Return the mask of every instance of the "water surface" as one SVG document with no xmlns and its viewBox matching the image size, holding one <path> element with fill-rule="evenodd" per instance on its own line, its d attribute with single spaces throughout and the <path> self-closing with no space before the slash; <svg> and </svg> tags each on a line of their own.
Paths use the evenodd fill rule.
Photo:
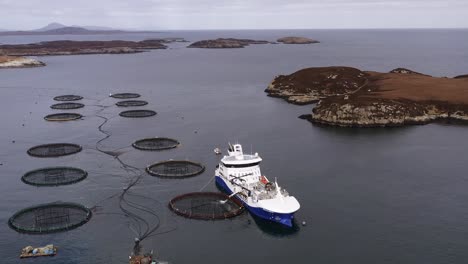
<svg viewBox="0 0 468 264">
<path fill-rule="evenodd" d="M 468 198 L 467 151 L 467 126 L 439 124 L 386 129 L 349 129 L 314 126 L 296 116 L 310 112 L 312 106 L 293 106 L 279 99 L 267 97 L 263 91 L 275 75 L 291 73 L 304 67 L 340 65 L 357 67 L 363 70 L 388 71 L 399 66 L 437 76 L 452 76 L 468 73 L 467 30 L 427 30 L 397 31 L 383 30 L 311 31 L 183 31 L 141 35 L 73 36 L 72 39 L 125 39 L 138 40 L 155 37 L 184 37 L 191 41 L 219 37 L 238 37 L 272 40 L 285 35 L 299 35 L 320 40 L 320 45 L 259 45 L 229 50 L 186 49 L 184 43 L 173 44 L 170 49 L 130 55 L 42 56 L 47 68 L 0 70 L 0 82 L 2 122 L 0 137 L 0 191 L 2 198 L 0 205 L 0 255 L 3 263 L 16 263 L 19 251 L 23 246 L 53 243 L 60 247 L 57 257 L 22 261 L 28 263 L 127 263 L 135 235 L 129 227 L 129 220 L 120 213 L 115 196 L 128 184 L 130 178 L 115 159 L 96 151 L 96 142 L 105 136 L 96 129 L 102 122 L 97 113 L 110 119 L 103 128 L 113 135 L 102 144 L 105 149 L 122 151 L 121 160 L 140 168 L 165 159 L 190 159 L 204 163 L 208 169 L 201 176 L 183 180 L 162 180 L 148 175 L 132 190 L 132 194 L 150 196 L 153 200 L 133 197 L 134 201 L 157 210 L 161 220 L 160 232 L 169 232 L 153 236 L 142 242 L 146 250 L 154 249 L 161 257 L 174 263 L 434 263 L 463 263 L 467 261 L 468 209 L 464 206 Z M 214 182 L 210 184 L 218 158 L 212 152 L 216 146 L 225 148 L 227 141 L 242 143 L 246 151 L 259 152 L 263 159 L 262 170 L 265 175 L 274 178 L 302 203 L 296 219 L 308 222 L 293 232 L 282 232 L 245 214 L 232 220 L 211 222 L 183 219 L 170 213 L 165 204 L 175 195 L 201 189 L 215 191 Z M 57 200 L 77 202 L 90 207 L 100 206 L 90 222 L 73 231 L 48 235 L 21 235 L 7 227 L 7 220 L 15 211 L 35 204 Z M 26 185 L 19 180 L 25 172 L 39 167 L 60 165 L 77 166 L 90 172 L 86 180 L 74 185 L 51 188 L 39 188 Z M 75 110 L 85 116 L 83 120 L 63 123 L 45 122 L 43 116 L 58 111 L 50 109 L 54 96 L 69 93 L 83 95 L 86 108 Z M 150 104 L 144 107 L 159 112 L 155 118 L 127 119 L 118 116 L 120 109 L 112 105 L 118 100 L 107 97 L 114 92 L 137 92 Z M 34 145 L 54 142 L 80 143 L 84 149 L 80 154 L 54 159 L 40 159 L 27 156 L 26 150 Z M 181 141 L 180 148 L 159 152 L 143 152 L 129 147 L 134 140 L 153 136 L 167 136 Z M 1 43 L 24 43 L 64 38 L 64 36 L 17 36 L 0 38 Z"/>
</svg>

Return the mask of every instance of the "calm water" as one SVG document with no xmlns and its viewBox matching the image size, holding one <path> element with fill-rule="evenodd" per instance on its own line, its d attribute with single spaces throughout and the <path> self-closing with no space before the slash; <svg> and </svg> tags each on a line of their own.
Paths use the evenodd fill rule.
<svg viewBox="0 0 468 264">
<path fill-rule="evenodd" d="M 438 76 L 451 76 L 468 73 L 468 31 L 457 30 L 391 31 L 336 31 L 228 31 L 166 32 L 152 35 L 80 36 L 73 39 L 141 39 L 155 37 L 184 37 L 191 41 L 215 37 L 240 37 L 273 40 L 278 37 L 292 34 L 317 38 L 322 44 L 301 46 L 261 45 L 232 50 L 185 49 L 183 43 L 172 44 L 171 49 L 131 55 L 101 55 L 42 57 L 48 67 L 0 71 L 1 112 L 0 165 L 0 249 L 1 263 L 17 263 L 17 255 L 23 246 L 53 243 L 59 246 L 59 255 L 53 258 L 25 260 L 21 263 L 127 263 L 135 235 L 129 227 L 130 220 L 122 215 L 113 196 L 128 184 L 129 178 L 114 159 L 95 151 L 96 142 L 104 136 L 96 129 L 102 121 L 95 115 L 103 109 L 97 105 L 109 106 L 100 114 L 111 119 L 103 128 L 113 134 L 102 146 L 110 150 L 120 149 L 124 162 L 143 168 L 153 162 L 173 158 L 191 159 L 204 163 L 208 169 L 200 176 L 184 180 L 162 180 L 146 175 L 131 193 L 148 196 L 153 200 L 133 196 L 132 201 L 156 209 L 161 219 L 160 233 L 142 242 L 146 250 L 154 249 L 161 258 L 176 263 L 464 263 L 468 260 L 468 209 L 465 205 L 468 198 L 468 155 L 467 126 L 435 124 L 392 129 L 347 129 L 318 127 L 296 117 L 310 111 L 311 106 L 295 106 L 267 96 L 263 91 L 276 74 L 287 74 L 308 66 L 347 65 L 367 70 L 388 71 L 399 66 Z M 276 229 L 245 214 L 234 219 L 216 222 L 189 220 L 173 215 L 165 206 L 172 196 L 202 189 L 211 180 L 218 158 L 213 153 L 214 146 L 224 147 L 227 141 L 243 143 L 245 150 L 259 152 L 263 158 L 262 171 L 271 178 L 278 177 L 279 183 L 298 198 L 302 206 L 296 219 L 308 222 L 291 233 Z M 19 209 L 36 204 L 58 200 L 78 202 L 90 207 L 100 206 L 90 222 L 74 231 L 49 235 L 23 235 L 11 230 L 7 225 L 8 218 Z M 23 184 L 19 179 L 27 170 L 56 165 L 76 166 L 88 170 L 89 176 L 85 181 L 69 186 L 49 188 L 37 188 Z M 158 116 L 146 119 L 125 119 L 118 116 L 119 110 L 107 94 L 127 91 L 139 92 L 150 104 L 145 108 L 157 110 Z M 52 112 L 53 96 L 70 93 L 82 95 L 87 106 L 77 111 L 85 116 L 83 120 L 65 123 L 45 122 L 42 117 Z M 30 158 L 25 152 L 31 146 L 52 142 L 80 143 L 85 149 L 80 154 L 54 159 Z M 142 152 L 129 147 L 134 140 L 152 136 L 170 136 L 182 141 L 178 149 L 160 152 Z M 1 37 L 1 43 L 24 43 L 63 38 L 65 36 Z M 212 182 L 204 190 L 217 190 Z"/>
</svg>

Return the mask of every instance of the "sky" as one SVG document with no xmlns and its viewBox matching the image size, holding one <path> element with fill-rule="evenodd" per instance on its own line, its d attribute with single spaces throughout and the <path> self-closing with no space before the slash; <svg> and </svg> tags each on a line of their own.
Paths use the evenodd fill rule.
<svg viewBox="0 0 468 264">
<path fill-rule="evenodd" d="M 234 29 L 321 29 L 354 28 L 468 28 L 468 0 L 120 0 L 0 0 L 0 28 L 21 30 L 38 28 L 52 22 L 57 22 L 68 25 L 103 26 L 118 28 L 156 30 Z"/>
</svg>

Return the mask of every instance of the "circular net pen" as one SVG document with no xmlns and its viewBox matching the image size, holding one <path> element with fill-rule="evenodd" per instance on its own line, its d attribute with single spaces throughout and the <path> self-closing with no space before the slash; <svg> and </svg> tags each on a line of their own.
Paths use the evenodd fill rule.
<svg viewBox="0 0 468 264">
<path fill-rule="evenodd" d="M 77 113 L 59 113 L 55 114 L 51 114 L 44 117 L 45 120 L 48 121 L 71 121 L 76 120 L 82 118 L 82 115 Z"/>
<path fill-rule="evenodd" d="M 148 138 L 135 141 L 132 145 L 135 148 L 141 150 L 154 151 L 170 149 L 175 148 L 180 144 L 177 140 L 169 138 L 159 137 L 155 137 L 157 138 Z"/>
<path fill-rule="evenodd" d="M 244 210 L 242 203 L 235 198 L 231 198 L 225 194 L 213 192 L 195 192 L 181 195 L 174 198 L 169 202 L 169 207 L 172 211 L 181 216 L 194 219 L 209 220 L 215 220 L 231 218 L 241 214 Z"/>
<path fill-rule="evenodd" d="M 83 99 L 83 97 L 78 95 L 60 95 L 62 96 L 57 96 L 53 98 L 54 100 L 59 101 L 75 101 Z"/>
<path fill-rule="evenodd" d="M 9 226 L 15 230 L 22 233 L 41 234 L 57 232 L 70 230 L 78 227 L 86 223 L 91 219 L 92 213 L 90 209 L 82 205 L 74 203 L 68 203 L 58 202 L 56 203 L 43 204 L 26 208 L 15 213 L 9 220 Z"/>
<path fill-rule="evenodd" d="M 168 160 L 170 161 L 165 161 L 153 164 L 147 167 L 146 171 L 151 175 L 164 178 L 185 178 L 195 176 L 200 174 L 204 172 L 205 168 L 202 164 L 196 162 L 179 160 Z"/>
<path fill-rule="evenodd" d="M 46 168 L 43 168 L 27 172 L 27 173 L 22 176 L 22 181 L 27 184 L 37 186 L 54 186 L 74 184 L 83 180 L 87 177 L 87 172 L 83 170 L 78 168 L 68 167 L 50 167 Z"/>
<path fill-rule="evenodd" d="M 47 144 L 35 146 L 29 149 L 27 152 L 30 156 L 37 157 L 56 157 L 70 155 L 80 152 L 82 149 L 82 147 L 76 144 L 64 143 L 55 143 L 51 144 Z"/>
<path fill-rule="evenodd" d="M 121 107 L 129 107 L 144 106 L 148 104 L 148 102 L 147 101 L 137 100 L 127 100 L 125 101 L 120 101 L 116 103 L 116 106 Z"/>
<path fill-rule="evenodd" d="M 117 99 L 129 99 L 138 98 L 142 95 L 135 93 L 115 93 L 117 94 L 112 94 L 109 96 Z"/>
<path fill-rule="evenodd" d="M 124 111 L 118 114 L 121 115 L 119 116 L 130 118 L 140 118 L 149 117 L 153 116 L 157 114 L 155 111 L 149 110 L 131 110 L 127 111 Z"/>
<path fill-rule="evenodd" d="M 51 105 L 50 108 L 54 109 L 67 110 L 72 109 L 76 109 L 83 108 L 84 106 L 84 104 L 80 103 L 70 102 L 66 102 L 64 103 L 59 103 Z"/>
</svg>

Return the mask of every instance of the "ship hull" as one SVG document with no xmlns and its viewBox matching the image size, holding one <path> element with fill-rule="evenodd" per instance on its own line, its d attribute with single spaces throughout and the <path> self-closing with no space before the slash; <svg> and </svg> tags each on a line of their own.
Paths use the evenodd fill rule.
<svg viewBox="0 0 468 264">
<path fill-rule="evenodd" d="M 264 208 L 254 206 L 249 204 L 245 201 L 236 195 L 235 195 L 238 200 L 240 200 L 250 213 L 262 219 L 274 222 L 288 227 L 292 227 L 293 225 L 294 213 L 277 213 L 268 211 L 263 209 Z M 220 176 L 216 176 L 215 179 L 216 183 L 221 190 L 229 195 L 233 193 L 233 192 L 226 183 Z"/>
</svg>

